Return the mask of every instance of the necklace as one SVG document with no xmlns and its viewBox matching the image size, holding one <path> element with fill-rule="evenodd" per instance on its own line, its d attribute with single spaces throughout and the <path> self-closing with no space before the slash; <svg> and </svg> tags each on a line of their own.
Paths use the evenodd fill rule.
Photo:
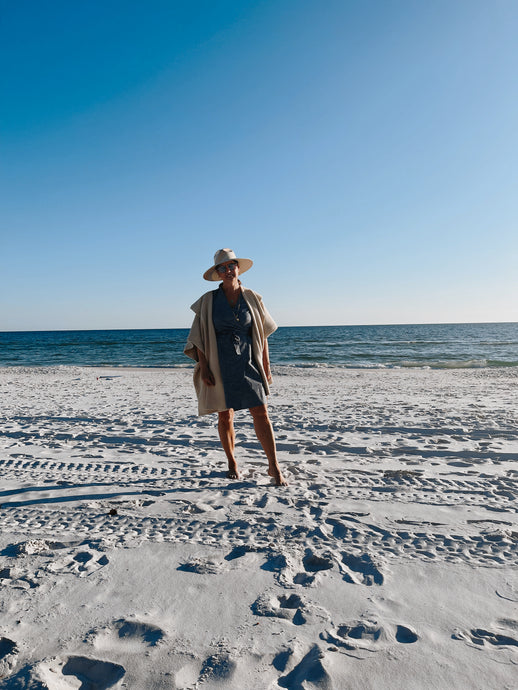
<svg viewBox="0 0 518 690">
<path fill-rule="evenodd" d="M 239 294 L 236 304 L 234 306 L 230 305 L 234 318 L 237 322 L 240 322 L 239 313 L 239 309 L 241 298 L 241 294 Z"/>
</svg>

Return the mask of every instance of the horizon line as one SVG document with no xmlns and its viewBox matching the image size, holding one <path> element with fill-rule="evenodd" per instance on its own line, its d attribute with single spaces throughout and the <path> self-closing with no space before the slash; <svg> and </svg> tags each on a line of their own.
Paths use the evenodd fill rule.
<svg viewBox="0 0 518 690">
<path fill-rule="evenodd" d="M 428 322 L 424 321 L 422 322 L 401 322 L 379 323 L 335 324 L 313 324 L 279 325 L 278 328 L 352 328 L 375 327 L 400 326 L 432 326 L 455 325 L 509 325 L 518 324 L 518 321 L 460 321 Z M 72 328 L 28 329 L 8 330 L 0 329 L 0 334 L 5 333 L 44 333 L 87 332 L 120 331 L 142 331 L 165 330 L 189 330 L 190 326 L 180 327 L 147 327 L 85 328 Z"/>
</svg>

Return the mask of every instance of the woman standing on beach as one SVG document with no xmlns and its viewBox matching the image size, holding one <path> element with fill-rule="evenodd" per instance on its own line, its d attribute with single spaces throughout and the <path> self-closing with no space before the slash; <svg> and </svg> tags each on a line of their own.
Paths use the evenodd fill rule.
<svg viewBox="0 0 518 690">
<path fill-rule="evenodd" d="M 267 457 L 269 465 L 268 474 L 274 478 L 277 485 L 287 485 L 278 464 L 273 430 L 268 414 L 266 402 L 271 377 L 267 339 L 277 326 L 263 304 L 261 296 L 249 289 L 242 286 L 238 276 L 250 269 L 253 263 L 250 259 L 237 258 L 232 249 L 221 249 L 216 252 L 213 265 L 203 274 L 204 279 L 210 281 L 222 281 L 218 289 L 206 293 L 190 307 L 196 314 L 183 352 L 197 362 L 194 372 L 194 383 L 198 400 L 198 413 L 202 415 L 217 412 L 219 436 L 228 461 L 228 477 L 234 479 L 240 477 L 234 453 L 235 446 L 234 411 L 248 408 L 252 416 L 256 435 Z"/>
</svg>

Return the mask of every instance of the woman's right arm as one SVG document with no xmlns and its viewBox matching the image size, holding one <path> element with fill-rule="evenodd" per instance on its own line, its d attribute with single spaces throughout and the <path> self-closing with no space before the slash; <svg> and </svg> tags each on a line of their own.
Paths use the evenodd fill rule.
<svg viewBox="0 0 518 690">
<path fill-rule="evenodd" d="M 201 378 L 204 383 L 209 386 L 215 386 L 215 380 L 213 375 L 208 364 L 205 354 L 198 348 L 196 348 L 198 359 L 200 366 L 200 372 Z"/>
</svg>

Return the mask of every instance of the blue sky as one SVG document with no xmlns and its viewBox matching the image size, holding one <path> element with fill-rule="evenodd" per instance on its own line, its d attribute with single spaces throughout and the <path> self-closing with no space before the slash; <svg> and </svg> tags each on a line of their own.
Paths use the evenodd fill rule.
<svg viewBox="0 0 518 690">
<path fill-rule="evenodd" d="M 212 286 L 201 278 L 217 249 L 228 246 L 256 263 L 242 281 L 262 294 L 280 325 L 518 321 L 518 87 L 518 4 L 513 0 L 433 0 L 291 0 L 229 1 L 33 0 L 0 0 L 0 226 L 2 255 L 0 279 L 0 330 L 184 327 L 191 323 L 190 303 Z"/>
</svg>

